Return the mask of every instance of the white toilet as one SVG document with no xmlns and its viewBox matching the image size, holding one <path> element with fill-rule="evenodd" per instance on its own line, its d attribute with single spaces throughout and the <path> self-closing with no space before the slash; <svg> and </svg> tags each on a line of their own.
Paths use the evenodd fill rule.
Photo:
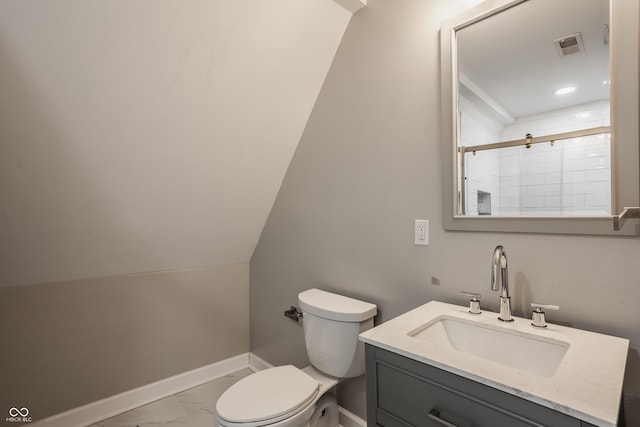
<svg viewBox="0 0 640 427">
<path fill-rule="evenodd" d="M 360 333 L 373 327 L 373 318 L 377 312 L 376 305 L 316 289 L 312 289 L 299 293 L 298 302 L 301 311 L 307 353 L 312 366 L 300 369 L 290 365 L 276 367 L 257 372 L 242 379 L 225 391 L 217 401 L 215 421 L 217 426 L 228 427 L 290 427 L 338 427 L 337 403 L 333 394 L 334 388 L 341 379 L 359 376 L 365 372 L 364 348 L 357 338 Z"/>
</svg>

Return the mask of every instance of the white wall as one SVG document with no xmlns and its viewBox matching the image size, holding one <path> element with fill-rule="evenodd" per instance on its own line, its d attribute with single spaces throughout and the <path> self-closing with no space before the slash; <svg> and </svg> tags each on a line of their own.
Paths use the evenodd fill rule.
<svg viewBox="0 0 640 427">
<path fill-rule="evenodd" d="M 0 195 L 0 287 L 120 274 L 248 262 L 351 13 L 330 0 L 236 0 L 148 0 L 116 1 L 48 0 L 4 1 L 0 1 Z"/>
</svg>

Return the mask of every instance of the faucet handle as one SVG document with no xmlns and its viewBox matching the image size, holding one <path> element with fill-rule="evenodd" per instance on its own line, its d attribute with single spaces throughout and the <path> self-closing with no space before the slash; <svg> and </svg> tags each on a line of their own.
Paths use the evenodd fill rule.
<svg viewBox="0 0 640 427">
<path fill-rule="evenodd" d="M 479 298 L 481 298 L 481 294 L 476 293 L 468 291 L 461 291 L 460 293 L 463 295 L 468 296 L 472 298 L 469 303 L 469 313 L 473 314 L 477 314 L 476 315 L 481 313 L 480 307 L 480 303 Z"/>
<path fill-rule="evenodd" d="M 532 315 L 532 326 L 540 328 L 546 328 L 547 326 L 545 317 L 545 313 L 542 309 L 549 310 L 559 310 L 559 306 L 534 303 L 531 303 L 531 307 L 534 309 Z"/>
</svg>

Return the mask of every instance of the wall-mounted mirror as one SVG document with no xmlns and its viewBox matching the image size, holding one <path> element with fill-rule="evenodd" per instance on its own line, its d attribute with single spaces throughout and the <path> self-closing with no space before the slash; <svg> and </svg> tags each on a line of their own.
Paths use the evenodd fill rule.
<svg viewBox="0 0 640 427">
<path fill-rule="evenodd" d="M 631 224 L 623 231 L 614 231 L 612 217 L 626 206 L 638 206 L 640 190 L 638 143 L 638 5 L 624 0 L 530 0 L 502 1 L 493 0 L 482 3 L 461 16 L 445 22 L 442 27 L 442 104 L 444 145 L 445 229 L 457 230 L 502 231 L 590 234 L 637 234 L 638 224 Z"/>
</svg>

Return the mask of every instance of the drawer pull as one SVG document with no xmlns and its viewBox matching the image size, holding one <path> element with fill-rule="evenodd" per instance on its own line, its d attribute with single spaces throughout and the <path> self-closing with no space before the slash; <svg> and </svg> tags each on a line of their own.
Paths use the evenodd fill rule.
<svg viewBox="0 0 640 427">
<path fill-rule="evenodd" d="M 448 427 L 457 427 L 457 426 L 444 420 L 444 419 L 440 418 L 440 413 L 441 412 L 434 408 L 430 410 L 428 414 L 429 418 L 430 418 L 441 425 Z"/>
</svg>

